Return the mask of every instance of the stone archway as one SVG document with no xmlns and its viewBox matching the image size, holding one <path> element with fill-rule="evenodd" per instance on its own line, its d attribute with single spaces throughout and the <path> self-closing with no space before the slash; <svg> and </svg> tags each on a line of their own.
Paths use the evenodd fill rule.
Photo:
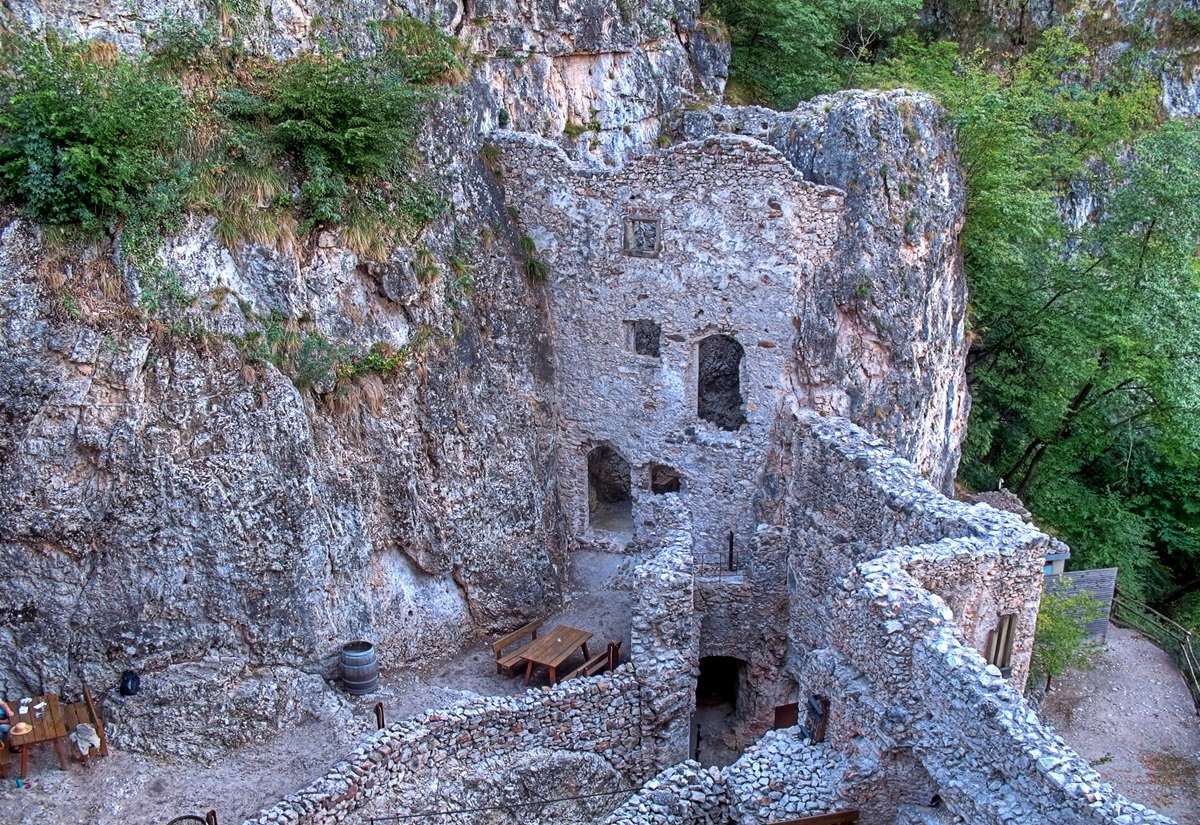
<svg viewBox="0 0 1200 825">
<path fill-rule="evenodd" d="M 589 450 L 587 462 L 588 478 L 588 520 L 590 528 L 616 533 L 632 535 L 633 529 L 631 468 L 628 461 L 610 444 L 602 443 Z"/>
</svg>

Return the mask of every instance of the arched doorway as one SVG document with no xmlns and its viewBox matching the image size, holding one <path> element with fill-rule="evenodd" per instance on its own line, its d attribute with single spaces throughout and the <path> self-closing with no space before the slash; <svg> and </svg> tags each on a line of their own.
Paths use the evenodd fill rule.
<svg viewBox="0 0 1200 825">
<path fill-rule="evenodd" d="M 717 334 L 701 339 L 698 350 L 697 396 L 697 412 L 699 417 L 715 424 L 722 429 L 733 431 L 738 429 L 746 423 L 745 406 L 740 384 L 741 363 L 744 355 L 744 348 L 731 335 Z"/>
<path fill-rule="evenodd" d="M 633 534 L 631 469 L 629 463 L 615 448 L 608 444 L 601 444 L 592 448 L 588 454 L 588 498 L 589 526 L 595 529 L 624 534 Z"/>
</svg>

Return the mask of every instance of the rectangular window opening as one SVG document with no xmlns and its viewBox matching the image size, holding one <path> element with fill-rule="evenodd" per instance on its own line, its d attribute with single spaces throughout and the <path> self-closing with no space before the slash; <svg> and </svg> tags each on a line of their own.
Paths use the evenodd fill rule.
<svg viewBox="0 0 1200 825">
<path fill-rule="evenodd" d="M 986 661 L 1000 669 L 1001 673 L 1006 676 L 1010 675 L 1011 669 L 1011 658 L 1014 639 L 1014 633 L 1016 614 L 1006 614 L 1001 616 L 996 627 L 989 635 L 985 655 Z"/>
</svg>

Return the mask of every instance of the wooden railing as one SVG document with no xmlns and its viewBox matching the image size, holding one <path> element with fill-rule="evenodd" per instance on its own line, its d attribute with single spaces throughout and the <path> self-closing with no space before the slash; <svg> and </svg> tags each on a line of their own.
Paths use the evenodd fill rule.
<svg viewBox="0 0 1200 825">
<path fill-rule="evenodd" d="M 1200 641 L 1195 633 L 1146 605 L 1124 596 L 1118 590 L 1113 597 L 1112 621 L 1117 625 L 1138 630 L 1149 637 L 1175 658 L 1181 673 L 1190 690 L 1198 713 L 1200 713 Z"/>
</svg>

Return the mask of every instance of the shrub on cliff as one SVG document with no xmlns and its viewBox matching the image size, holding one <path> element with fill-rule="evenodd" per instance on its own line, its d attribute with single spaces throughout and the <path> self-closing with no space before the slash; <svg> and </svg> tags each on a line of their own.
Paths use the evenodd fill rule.
<svg viewBox="0 0 1200 825">
<path fill-rule="evenodd" d="M 245 237 L 263 243 L 286 241 L 292 233 L 306 234 L 319 226 L 345 226 L 345 240 L 361 254 L 383 254 L 388 244 L 423 225 L 440 211 L 442 201 L 422 179 L 416 147 L 435 82 L 455 76 L 462 67 L 454 41 L 435 29 L 407 18 L 386 26 L 387 39 L 378 54 L 366 58 L 307 53 L 282 64 L 254 63 L 218 91 L 214 111 L 219 139 L 198 193 L 198 202 L 218 215 L 220 232 L 227 241 Z"/>
<path fill-rule="evenodd" d="M 177 209 L 189 170 L 181 158 L 189 111 L 177 83 L 154 74 L 143 61 L 123 56 L 108 44 L 68 42 L 50 35 L 44 40 L 9 36 L 0 46 L 0 198 L 18 205 L 25 214 L 48 226 L 77 226 L 90 233 L 113 228 L 129 219 L 150 223 Z"/>
</svg>

